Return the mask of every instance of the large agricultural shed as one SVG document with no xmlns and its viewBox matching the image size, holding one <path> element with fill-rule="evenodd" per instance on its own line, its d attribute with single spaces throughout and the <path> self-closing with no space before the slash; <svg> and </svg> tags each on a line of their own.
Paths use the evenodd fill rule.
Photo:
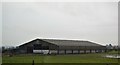
<svg viewBox="0 0 120 65">
<path fill-rule="evenodd" d="M 18 45 L 18 49 L 19 53 L 35 53 L 50 54 L 73 54 L 88 53 L 97 53 L 106 52 L 106 47 L 96 43 L 88 41 L 73 40 L 66 40 L 52 39 L 37 39 L 33 40 L 24 44 L 23 44 L 19 46 Z"/>
</svg>

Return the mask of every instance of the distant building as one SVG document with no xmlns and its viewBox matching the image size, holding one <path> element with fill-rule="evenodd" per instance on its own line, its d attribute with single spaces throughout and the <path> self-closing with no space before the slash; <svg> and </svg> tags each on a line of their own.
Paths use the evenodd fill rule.
<svg viewBox="0 0 120 65">
<path fill-rule="evenodd" d="M 107 50 L 113 50 L 115 48 L 110 44 L 108 45 L 106 45 Z"/>
<path fill-rule="evenodd" d="M 51 54 L 73 54 L 88 53 L 99 53 L 107 51 L 106 50 L 106 46 L 99 45 L 99 44 L 88 41 L 84 41 L 74 40 L 65 40 L 51 39 L 36 39 L 34 40 L 19 46 L 18 49 L 19 53 L 36 53 Z"/>
</svg>

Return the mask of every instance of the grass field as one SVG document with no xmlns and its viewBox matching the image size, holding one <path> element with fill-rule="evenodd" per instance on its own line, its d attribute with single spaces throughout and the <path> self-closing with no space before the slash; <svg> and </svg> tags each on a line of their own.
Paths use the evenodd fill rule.
<svg viewBox="0 0 120 65">
<path fill-rule="evenodd" d="M 2 55 L 2 62 L 5 63 L 32 63 L 33 59 L 35 63 L 118 63 L 118 59 L 114 59 L 102 57 L 105 56 L 107 54 L 109 54 L 109 53 L 95 53 L 93 54 L 83 54 L 69 55 L 46 55 L 32 54 L 25 54 L 27 55 L 23 54 L 19 55 L 14 55 L 13 57 L 9 57 L 4 55 L 3 57 Z M 116 52 L 112 52 L 114 51 L 110 52 L 111 55 L 112 54 L 116 54 Z"/>
</svg>

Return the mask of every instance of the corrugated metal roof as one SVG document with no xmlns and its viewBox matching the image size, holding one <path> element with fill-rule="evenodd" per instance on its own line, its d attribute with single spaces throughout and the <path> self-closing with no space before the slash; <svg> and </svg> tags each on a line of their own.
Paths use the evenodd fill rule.
<svg viewBox="0 0 120 65">
<path fill-rule="evenodd" d="M 101 46 L 103 45 L 99 45 L 99 44 L 88 41 L 84 41 L 76 40 L 64 40 L 52 39 L 40 39 L 42 40 L 56 45 L 61 46 Z"/>
</svg>

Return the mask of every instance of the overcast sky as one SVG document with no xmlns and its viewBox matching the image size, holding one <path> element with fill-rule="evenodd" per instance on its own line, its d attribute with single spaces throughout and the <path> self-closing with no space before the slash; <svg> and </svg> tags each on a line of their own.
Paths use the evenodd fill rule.
<svg viewBox="0 0 120 65">
<path fill-rule="evenodd" d="M 5 46 L 17 46 L 24 43 L 25 42 L 27 42 L 36 38 L 49 38 L 68 39 L 72 39 L 87 40 L 91 41 L 96 42 L 103 45 L 110 44 L 117 45 L 118 43 L 118 3 L 116 2 L 90 2 L 66 3 L 56 3 L 48 2 L 50 3 L 45 2 L 37 3 L 33 2 L 31 3 L 3 3 L 2 11 L 3 27 L 3 37 L 2 44 Z"/>
</svg>

